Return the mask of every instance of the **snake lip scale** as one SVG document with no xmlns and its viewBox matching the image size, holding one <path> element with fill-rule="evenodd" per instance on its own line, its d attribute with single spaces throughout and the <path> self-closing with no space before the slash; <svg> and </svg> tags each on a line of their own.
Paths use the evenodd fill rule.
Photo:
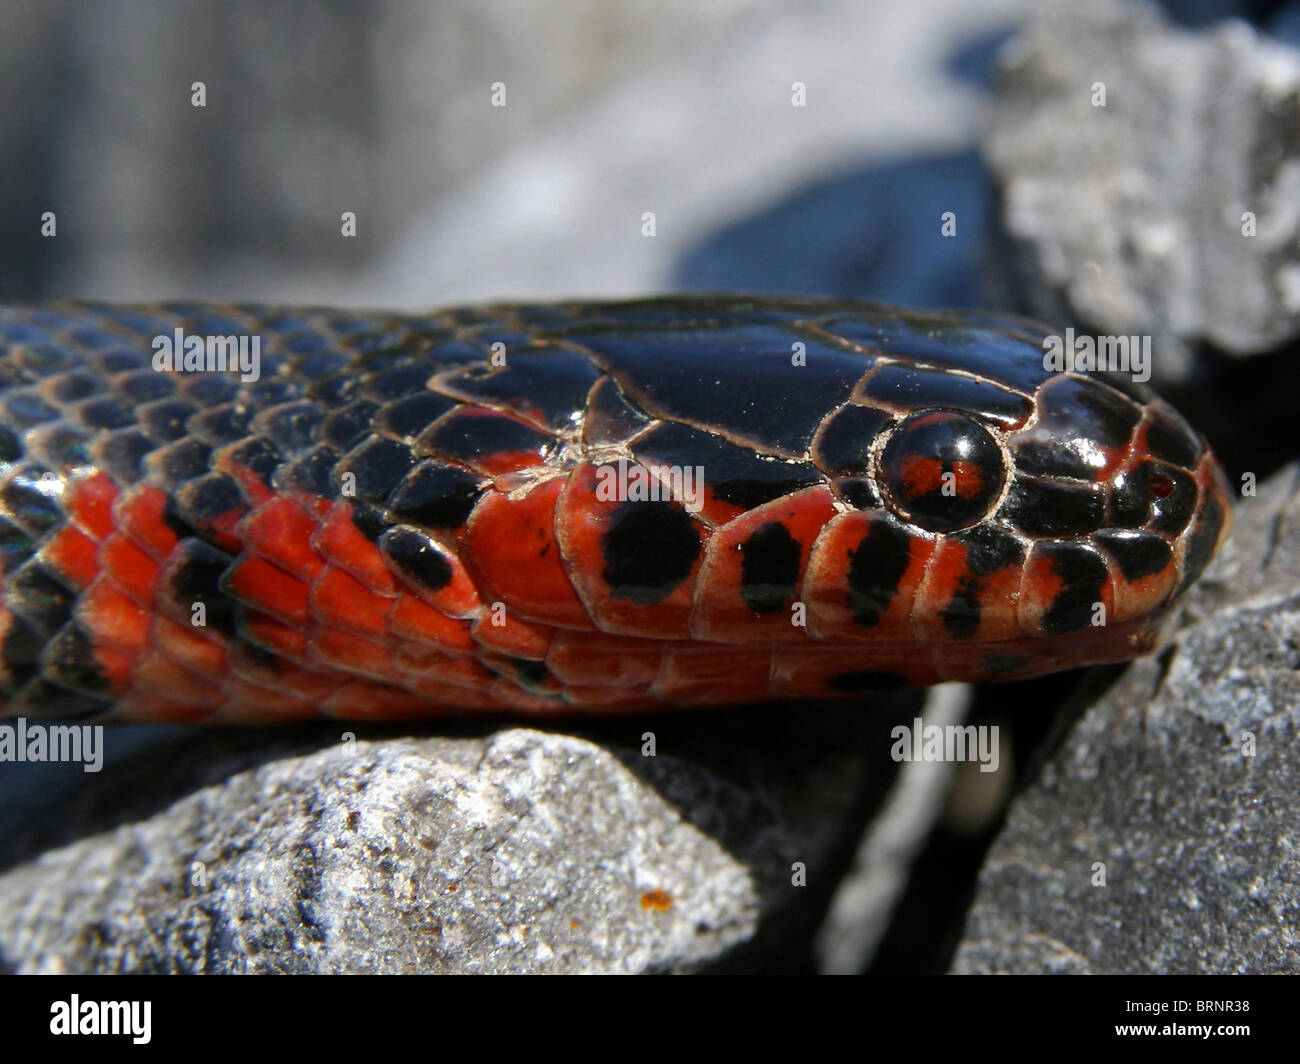
<svg viewBox="0 0 1300 1064">
<path fill-rule="evenodd" d="M 830 697 L 939 682 L 1017 679 L 1150 651 L 1170 606 L 1207 565 L 1231 526 L 1230 490 L 1219 462 L 1185 419 L 1148 389 L 1112 375 L 1054 372 L 1044 367 L 1044 326 L 989 312 L 926 312 L 857 301 L 741 296 L 681 296 L 621 302 L 465 307 L 418 315 L 220 304 L 0 307 L 0 698 L 7 716 L 222 722 L 401 718 L 492 713 L 563 715 Z M 260 365 L 251 373 L 154 368 L 160 336 L 253 338 Z"/>
</svg>

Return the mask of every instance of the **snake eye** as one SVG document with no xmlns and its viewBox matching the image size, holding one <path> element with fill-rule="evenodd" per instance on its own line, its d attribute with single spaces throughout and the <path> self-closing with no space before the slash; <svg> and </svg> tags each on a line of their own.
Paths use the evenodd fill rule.
<svg viewBox="0 0 1300 1064">
<path fill-rule="evenodd" d="M 886 443 L 881 458 L 881 478 L 889 505 L 902 517 L 929 531 L 947 531 L 970 525 L 987 514 L 1001 494 L 1006 471 L 999 446 L 983 426 L 968 416 L 948 411 L 933 411 L 912 416 L 901 423 Z"/>
</svg>

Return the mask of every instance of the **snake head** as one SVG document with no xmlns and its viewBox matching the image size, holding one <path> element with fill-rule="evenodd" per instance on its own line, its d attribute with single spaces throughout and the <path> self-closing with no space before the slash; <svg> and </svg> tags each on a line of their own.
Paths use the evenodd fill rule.
<svg viewBox="0 0 1300 1064">
<path fill-rule="evenodd" d="M 953 317 L 918 341 L 898 330 L 875 346 L 913 377 L 890 388 L 866 382 L 858 391 L 867 401 L 896 412 L 870 446 L 869 480 L 877 494 L 863 506 L 876 526 L 858 549 L 874 556 L 870 569 L 888 574 L 874 590 L 864 564 L 857 597 L 890 602 L 873 617 L 883 641 L 912 632 L 928 645 L 939 676 L 964 679 L 1017 678 L 1091 662 L 1125 659 L 1152 649 L 1170 605 L 1203 571 L 1231 529 L 1231 493 L 1222 467 L 1205 441 L 1176 410 L 1148 389 L 1114 373 L 1050 372 L 1025 323 L 996 327 L 983 315 L 978 328 Z M 961 391 L 978 401 L 949 403 L 947 394 Z M 899 356 L 911 356 L 932 365 L 906 364 Z"/>
</svg>

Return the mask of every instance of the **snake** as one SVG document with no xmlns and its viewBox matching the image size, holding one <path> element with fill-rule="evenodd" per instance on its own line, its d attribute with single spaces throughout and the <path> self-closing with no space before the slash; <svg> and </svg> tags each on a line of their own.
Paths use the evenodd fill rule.
<svg viewBox="0 0 1300 1064">
<path fill-rule="evenodd" d="M 1232 513 L 1226 474 L 1203 437 L 1131 373 L 1047 365 L 1047 327 L 1006 313 L 926 310 L 821 298 L 684 295 L 618 301 L 466 306 L 419 314 L 200 303 L 125 305 L 71 303 L 0 307 L 0 697 L 5 717 L 224 723 L 457 716 L 613 714 L 864 694 L 951 681 L 1010 681 L 1150 653 L 1173 606 L 1228 536 Z"/>
</svg>

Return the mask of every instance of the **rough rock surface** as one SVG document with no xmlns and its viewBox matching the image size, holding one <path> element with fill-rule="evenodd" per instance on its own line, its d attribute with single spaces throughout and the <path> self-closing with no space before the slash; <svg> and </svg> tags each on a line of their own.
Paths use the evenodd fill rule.
<svg viewBox="0 0 1300 1064">
<path fill-rule="evenodd" d="M 1300 466 L 1292 466 L 1270 480 L 1260 495 L 1241 508 L 1235 536 L 1199 586 L 1190 593 L 1177 641 L 1170 649 L 1125 671 L 1116 685 L 1087 712 L 1031 789 L 1014 802 L 1005 830 L 989 854 L 954 968 L 957 972 L 1300 972 L 1300 651 Z M 1105 885 L 1098 884 L 1098 863 L 1104 865 Z"/>
<path fill-rule="evenodd" d="M 917 711 L 914 695 L 866 714 L 858 706 L 778 707 L 607 725 L 585 737 L 518 727 L 463 734 L 389 735 L 340 743 L 338 728 L 269 741 L 264 733 L 191 733 L 134 764 L 111 766 L 78 797 L 81 815 L 50 818 L 68 829 L 60 840 L 30 832 L 24 848 L 41 854 L 0 874 L 0 965 L 23 972 L 638 972 L 748 966 L 758 954 L 810 938 L 862 820 L 897 775 L 887 755 L 889 727 Z M 656 733 L 657 757 L 641 756 L 644 731 Z M 807 887 L 791 884 L 795 862 L 805 864 Z"/>
<path fill-rule="evenodd" d="M 1028 311 L 1046 320 L 1114 335 L 1152 335 L 1158 379 L 1183 380 L 1198 340 L 1238 357 L 1273 348 L 1300 334 L 1300 51 L 1260 38 L 1242 22 L 1228 22 L 1197 33 L 1171 27 L 1151 8 L 1124 0 L 1053 0 L 1042 5 L 1005 54 L 983 152 L 1001 187 L 1001 218 Z M 1243 235 L 1243 212 L 1254 212 L 1255 235 Z M 1097 107 L 1097 84 L 1104 86 L 1105 104 Z"/>
</svg>

